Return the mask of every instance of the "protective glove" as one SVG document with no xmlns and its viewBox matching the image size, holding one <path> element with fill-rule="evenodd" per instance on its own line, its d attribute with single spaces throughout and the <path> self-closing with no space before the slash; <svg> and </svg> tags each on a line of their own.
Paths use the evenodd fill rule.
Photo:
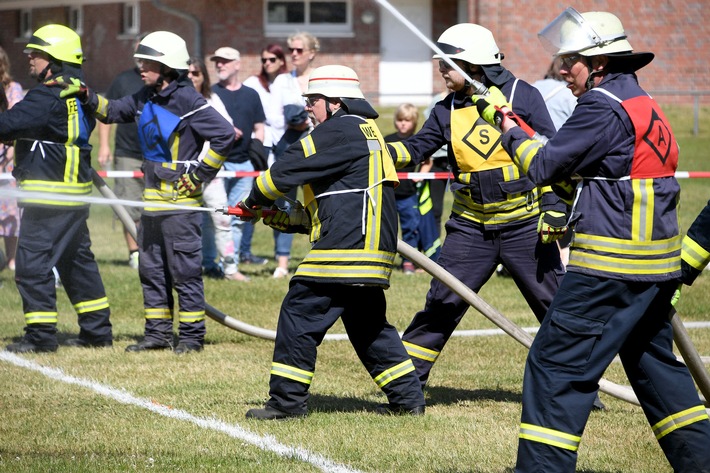
<svg viewBox="0 0 710 473">
<path fill-rule="evenodd" d="M 485 97 L 477 96 L 472 97 L 476 105 L 480 116 L 491 125 L 499 127 L 504 119 L 504 113 L 502 110 L 504 107 L 510 110 L 511 106 L 507 99 L 501 91 L 496 87 L 494 86 L 489 89 L 489 95 Z"/>
<path fill-rule="evenodd" d="M 250 206 L 244 201 L 240 201 L 236 206 L 244 211 L 244 215 L 240 216 L 240 220 L 253 223 L 254 224 L 260 220 L 262 216 L 262 211 L 261 206 Z"/>
<path fill-rule="evenodd" d="M 567 230 L 567 216 L 562 212 L 553 210 L 541 212 L 537 227 L 537 231 L 540 235 L 542 243 L 546 244 L 554 242 L 562 238 Z"/>
<path fill-rule="evenodd" d="M 263 223 L 268 226 L 282 232 L 287 232 L 290 222 L 289 213 L 275 207 L 271 209 L 276 210 L 276 212 L 272 214 L 265 215 L 263 219 Z"/>
<path fill-rule="evenodd" d="M 60 87 L 63 89 L 60 93 L 60 98 L 65 98 L 69 96 L 75 96 L 82 104 L 86 104 L 88 102 L 89 90 L 85 83 L 74 77 L 70 78 L 70 82 L 66 82 L 63 76 L 60 76 L 55 79 L 45 82 L 45 85 L 49 87 Z"/>
<path fill-rule="evenodd" d="M 192 196 L 200 187 L 203 181 L 194 173 L 187 174 L 183 174 L 178 181 L 178 185 L 177 189 L 179 194 L 183 194 L 187 196 Z"/>
<path fill-rule="evenodd" d="M 568 205 L 573 205 L 575 195 L 576 187 L 577 185 L 575 181 L 569 178 L 566 178 L 562 180 L 552 184 L 551 187 L 554 193 Z"/>
<path fill-rule="evenodd" d="M 682 283 L 679 283 L 671 298 L 671 304 L 674 308 L 675 307 L 679 300 L 681 295 L 681 292 L 683 285 Z"/>
</svg>

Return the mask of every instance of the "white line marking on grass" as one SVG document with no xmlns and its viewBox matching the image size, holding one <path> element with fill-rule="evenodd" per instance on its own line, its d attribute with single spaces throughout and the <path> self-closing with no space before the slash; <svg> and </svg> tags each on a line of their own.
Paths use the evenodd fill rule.
<svg viewBox="0 0 710 473">
<path fill-rule="evenodd" d="M 270 435 L 260 435 L 250 432 L 235 424 L 228 424 L 220 420 L 197 417 L 185 411 L 158 404 L 150 400 L 139 398 L 125 391 L 92 381 L 75 377 L 67 374 L 56 368 L 46 367 L 3 350 L 0 353 L 0 359 L 19 367 L 29 369 L 40 373 L 51 379 L 83 387 L 121 403 L 143 408 L 169 418 L 190 422 L 200 427 L 224 433 L 232 437 L 246 442 L 266 451 L 271 451 L 283 457 L 295 459 L 309 463 L 325 472 L 344 473 L 361 473 L 347 466 L 336 463 L 320 455 L 298 447 L 293 447 L 282 444 Z"/>
</svg>

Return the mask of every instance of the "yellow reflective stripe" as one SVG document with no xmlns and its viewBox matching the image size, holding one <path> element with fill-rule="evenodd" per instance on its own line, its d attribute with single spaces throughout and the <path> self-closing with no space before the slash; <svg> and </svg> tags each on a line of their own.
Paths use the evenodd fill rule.
<svg viewBox="0 0 710 473">
<path fill-rule="evenodd" d="M 521 178 L 519 166 L 514 165 L 508 165 L 501 168 L 503 175 L 505 181 L 511 181 L 516 180 Z"/>
<path fill-rule="evenodd" d="M 411 162 L 411 156 L 408 150 L 404 144 L 400 142 L 391 142 L 387 144 L 393 148 L 395 152 L 395 165 L 397 168 L 401 168 L 405 166 Z"/>
<path fill-rule="evenodd" d="M 653 426 L 652 429 L 657 439 L 660 439 L 678 429 L 693 423 L 708 419 L 709 417 L 703 405 L 699 405 L 674 414 L 663 419 Z"/>
<path fill-rule="evenodd" d="M 77 314 L 83 314 L 89 312 L 95 311 L 108 308 L 109 306 L 107 297 L 102 297 L 94 300 L 85 301 L 74 304 L 74 308 Z"/>
<path fill-rule="evenodd" d="M 521 167 L 526 174 L 527 174 L 533 159 L 536 155 L 538 151 L 543 145 L 540 141 L 530 139 L 523 142 L 521 144 L 515 151 L 513 161 Z"/>
<path fill-rule="evenodd" d="M 369 173 L 368 190 L 365 192 L 370 196 L 365 198 L 363 211 L 366 212 L 365 239 L 364 245 L 365 249 L 372 250 L 379 248 L 381 227 L 383 191 L 383 187 L 381 182 L 383 178 L 382 159 L 382 154 L 378 151 L 371 152 L 369 158 Z"/>
<path fill-rule="evenodd" d="M 475 202 L 468 196 L 461 192 L 454 192 L 454 202 L 452 206 L 452 212 L 474 222 L 489 224 L 503 224 L 539 216 L 539 208 L 540 196 L 535 192 L 532 202 L 528 201 L 526 195 L 522 195 L 500 202 L 481 204 Z"/>
<path fill-rule="evenodd" d="M 169 143 L 172 138 L 172 140 L 170 152 L 171 154 L 171 159 L 175 159 L 173 158 L 172 157 L 178 157 L 180 156 L 179 152 L 180 136 L 177 132 L 173 132 L 168 139 Z"/>
<path fill-rule="evenodd" d="M 256 178 L 256 183 L 257 187 L 262 194 L 266 197 L 271 200 L 275 200 L 283 196 L 285 194 L 278 190 L 273 181 L 270 170 L 268 170 Z"/>
<path fill-rule="evenodd" d="M 26 324 L 53 323 L 57 324 L 58 317 L 58 313 L 55 311 L 52 312 L 49 311 L 45 312 L 31 312 L 25 313 Z"/>
<path fill-rule="evenodd" d="M 575 247 L 575 251 L 570 251 L 570 256 L 569 265 L 600 271 L 621 274 L 637 275 L 644 274 L 655 275 L 678 271 L 680 270 L 680 260 L 677 256 L 668 258 L 631 260 L 622 256 L 605 256 L 588 253 L 579 250 Z"/>
<path fill-rule="evenodd" d="M 396 253 L 376 250 L 370 251 L 363 249 L 333 249 L 331 250 L 313 250 L 308 253 L 303 260 L 304 263 L 315 262 L 350 261 L 357 259 L 358 262 L 371 262 L 389 264 L 393 264 L 396 257 Z"/>
<path fill-rule="evenodd" d="M 303 370 L 280 363 L 272 362 L 272 366 L 270 374 L 283 377 L 310 385 L 313 377 L 314 373 Z"/>
<path fill-rule="evenodd" d="M 98 101 L 97 107 L 95 113 L 97 118 L 106 118 L 108 114 L 108 100 L 101 95 L 97 95 Z"/>
<path fill-rule="evenodd" d="M 148 319 L 172 319 L 172 311 L 168 308 L 144 308 L 145 318 Z"/>
<path fill-rule="evenodd" d="M 682 241 L 682 245 L 681 256 L 683 261 L 684 261 L 694 268 L 702 271 L 710 262 L 710 252 L 702 247 L 694 240 L 690 236 L 686 235 Z"/>
<path fill-rule="evenodd" d="M 634 199 L 632 209 L 632 226 L 631 230 L 632 238 L 636 240 L 647 241 L 652 240 L 654 207 L 654 202 L 653 179 L 633 179 L 632 184 Z"/>
<path fill-rule="evenodd" d="M 20 186 L 22 190 L 34 192 L 44 192 L 71 195 L 90 195 L 92 190 L 92 183 L 90 182 L 83 183 L 75 182 L 67 182 L 38 180 L 22 180 Z"/>
<path fill-rule="evenodd" d="M 572 451 L 577 451 L 581 440 L 581 437 L 565 433 L 560 431 L 524 423 L 521 423 L 519 434 L 519 438 L 527 440 L 541 443 L 553 446 Z"/>
<path fill-rule="evenodd" d="M 310 134 L 301 140 L 301 144 L 304 152 L 304 157 L 307 158 L 316 153 L 316 148 L 312 138 Z"/>
<path fill-rule="evenodd" d="M 424 253 L 426 256 L 430 257 L 436 253 L 437 249 L 442 246 L 442 242 L 438 237 L 432 244 L 430 248 L 425 250 Z"/>
<path fill-rule="evenodd" d="M 220 169 L 226 160 L 226 156 L 224 156 L 216 152 L 211 148 L 210 148 L 208 152 L 203 159 L 203 162 L 209 166 L 215 169 Z"/>
<path fill-rule="evenodd" d="M 327 278 L 348 279 L 356 278 L 357 279 L 380 279 L 387 283 L 392 271 L 392 266 L 378 266 L 356 265 L 349 266 L 339 265 L 323 265 L 307 264 L 301 263 L 298 267 L 295 274 L 297 276 L 306 276 Z"/>
<path fill-rule="evenodd" d="M 382 388 L 389 383 L 405 375 L 414 371 L 415 369 L 411 359 L 408 359 L 383 372 L 374 378 L 375 382 L 379 388 Z"/>
<path fill-rule="evenodd" d="M 190 323 L 199 322 L 205 320 L 205 310 L 199 311 L 189 312 L 179 311 L 179 322 Z"/>
<path fill-rule="evenodd" d="M 576 248 L 601 252 L 616 253 L 621 255 L 654 256 L 677 256 L 677 252 L 681 250 L 681 237 L 679 235 L 666 239 L 651 241 L 640 241 L 595 235 L 580 233 L 575 233 L 574 247 Z"/>
<path fill-rule="evenodd" d="M 74 144 L 80 132 L 78 111 L 79 103 L 76 98 L 72 98 L 66 101 L 67 109 L 67 140 L 65 144 L 65 154 L 66 158 L 64 172 L 64 182 L 69 183 L 76 183 L 78 180 L 78 176 L 80 160 L 80 149 Z"/>
<path fill-rule="evenodd" d="M 433 350 L 417 345 L 413 344 L 409 342 L 403 341 L 403 343 L 406 349 L 408 354 L 413 357 L 434 363 L 437 359 L 440 353 L 441 352 Z"/>
</svg>

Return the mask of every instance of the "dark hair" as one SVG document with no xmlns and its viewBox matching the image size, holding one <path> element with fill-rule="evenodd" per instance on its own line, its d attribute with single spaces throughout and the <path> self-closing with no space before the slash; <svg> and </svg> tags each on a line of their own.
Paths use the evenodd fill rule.
<svg viewBox="0 0 710 473">
<path fill-rule="evenodd" d="M 280 45 L 271 43 L 267 45 L 261 52 L 267 52 L 275 55 L 278 59 L 282 61 L 282 67 L 278 70 L 278 74 L 284 73 L 288 71 L 286 64 L 285 54 L 283 49 Z M 266 73 L 265 68 L 263 63 L 258 77 L 259 81 L 264 88 L 269 92 L 269 79 Z"/>
<path fill-rule="evenodd" d="M 564 80 L 563 76 L 559 73 L 561 66 L 561 61 L 560 57 L 555 57 L 552 61 L 544 77 L 546 79 L 553 79 L 558 81 L 562 81 Z"/>
<path fill-rule="evenodd" d="M 201 73 L 203 78 L 202 89 L 197 91 L 204 97 L 209 99 L 211 95 L 211 84 L 208 73 L 207 68 L 203 60 L 197 57 L 191 57 L 188 64 L 196 66 Z"/>
</svg>

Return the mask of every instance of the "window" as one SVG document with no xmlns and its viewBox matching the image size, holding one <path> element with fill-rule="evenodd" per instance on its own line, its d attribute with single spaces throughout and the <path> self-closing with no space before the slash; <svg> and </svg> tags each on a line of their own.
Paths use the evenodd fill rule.
<svg viewBox="0 0 710 473">
<path fill-rule="evenodd" d="M 268 36 L 285 36 L 300 30 L 305 30 L 317 36 L 352 36 L 352 0 L 337 0 L 333 1 L 311 0 L 265 0 L 265 31 Z"/>
<path fill-rule="evenodd" d="M 140 30 L 140 11 L 138 2 L 129 2 L 123 4 L 123 19 L 122 26 L 123 30 L 122 35 L 129 35 L 133 36 L 138 34 Z"/>
<path fill-rule="evenodd" d="M 21 9 L 19 16 L 19 38 L 25 39 L 29 39 L 33 33 L 32 24 L 32 11 L 28 9 Z"/>
<path fill-rule="evenodd" d="M 69 7 L 68 16 L 69 22 L 69 27 L 74 30 L 77 34 L 82 35 L 83 33 L 83 11 L 80 5 L 77 7 Z"/>
</svg>

